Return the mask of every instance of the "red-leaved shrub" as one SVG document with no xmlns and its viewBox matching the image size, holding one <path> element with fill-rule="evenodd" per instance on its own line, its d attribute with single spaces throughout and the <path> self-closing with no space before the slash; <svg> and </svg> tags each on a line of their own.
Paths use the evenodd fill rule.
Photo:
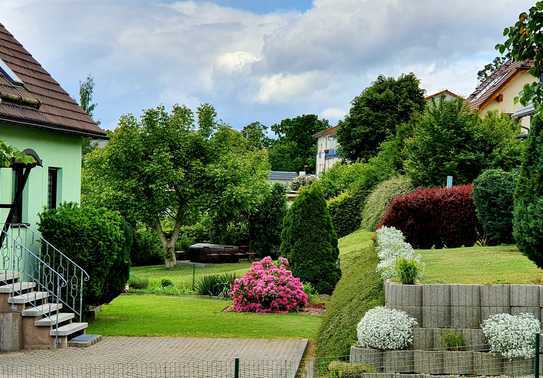
<svg viewBox="0 0 543 378">
<path fill-rule="evenodd" d="M 415 248 L 448 247 L 470 246 L 474 244 L 477 238 L 477 221 L 474 204 L 472 198 L 472 184 L 456 186 L 449 188 L 438 188 L 420 189 L 408 194 L 395 198 L 388 207 L 379 226 L 392 226 L 402 231 L 406 238 Z"/>
</svg>

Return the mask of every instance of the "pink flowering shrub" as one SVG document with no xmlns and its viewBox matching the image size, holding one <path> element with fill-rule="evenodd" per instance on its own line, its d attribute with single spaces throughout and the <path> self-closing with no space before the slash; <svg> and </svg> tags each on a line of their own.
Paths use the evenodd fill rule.
<svg viewBox="0 0 543 378">
<path fill-rule="evenodd" d="M 294 277 L 288 267 L 288 259 L 281 257 L 276 265 L 269 256 L 257 262 L 253 263 L 249 271 L 243 277 L 236 279 L 230 292 L 233 302 L 233 309 L 237 312 L 251 312 L 268 313 L 287 312 L 303 308 L 308 303 L 308 297 L 299 278 Z"/>
</svg>

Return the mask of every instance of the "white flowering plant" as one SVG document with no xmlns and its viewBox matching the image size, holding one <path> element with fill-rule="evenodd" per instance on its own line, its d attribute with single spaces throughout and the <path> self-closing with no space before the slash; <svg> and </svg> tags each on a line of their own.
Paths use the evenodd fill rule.
<svg viewBox="0 0 543 378">
<path fill-rule="evenodd" d="M 413 330 L 418 324 L 416 320 L 404 312 L 399 310 L 387 308 L 381 306 L 368 310 L 357 326 L 357 336 L 359 345 L 376 349 L 385 350 L 391 350 L 406 349 L 413 341 Z"/>
<path fill-rule="evenodd" d="M 377 269 L 383 279 L 389 279 L 397 276 L 397 263 L 399 259 L 403 259 L 414 262 L 417 266 L 417 279 L 422 278 L 423 266 L 422 260 L 420 256 L 409 243 L 405 241 L 405 237 L 401 231 L 393 227 L 388 227 L 384 226 L 377 230 L 376 235 L 376 250 L 378 255 L 379 261 Z"/>
<path fill-rule="evenodd" d="M 535 353 L 535 335 L 540 333 L 540 322 L 531 314 L 524 313 L 516 315 L 501 313 L 491 316 L 482 323 L 481 327 L 484 335 L 490 347 L 491 352 L 498 353 L 505 358 L 510 359 L 528 359 L 534 357 Z"/>
</svg>

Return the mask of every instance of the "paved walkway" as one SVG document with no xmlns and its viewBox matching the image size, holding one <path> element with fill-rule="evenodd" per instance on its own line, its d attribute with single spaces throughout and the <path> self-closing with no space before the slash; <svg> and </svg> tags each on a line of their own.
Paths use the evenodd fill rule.
<svg viewBox="0 0 543 378">
<path fill-rule="evenodd" d="M 38 350 L 4 354 L 0 354 L 0 377 L 169 377 L 234 377 L 234 358 L 240 357 L 240 377 L 272 378 L 289 378 L 294 377 L 307 344 L 307 340 L 283 339 L 266 340 L 258 339 L 165 338 L 160 337 L 104 337 L 98 344 L 85 348 L 69 348 L 57 350 Z"/>
</svg>

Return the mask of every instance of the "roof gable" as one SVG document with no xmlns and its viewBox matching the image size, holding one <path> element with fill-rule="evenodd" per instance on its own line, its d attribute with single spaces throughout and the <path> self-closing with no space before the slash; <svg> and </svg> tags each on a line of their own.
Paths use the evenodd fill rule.
<svg viewBox="0 0 543 378">
<path fill-rule="evenodd" d="M 105 137 L 105 131 L 101 129 L 69 95 L 14 37 L 0 22 L 0 59 L 8 69 L 0 69 L 0 120 L 52 129 L 72 133 L 97 137 Z M 18 79 L 23 83 L 17 83 Z"/>
</svg>

